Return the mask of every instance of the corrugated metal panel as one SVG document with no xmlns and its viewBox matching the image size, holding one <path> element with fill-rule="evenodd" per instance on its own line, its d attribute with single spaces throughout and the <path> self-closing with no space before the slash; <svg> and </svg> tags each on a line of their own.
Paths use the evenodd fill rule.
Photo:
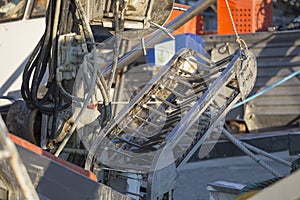
<svg viewBox="0 0 300 200">
<path fill-rule="evenodd" d="M 257 80 L 251 95 L 256 93 L 271 85 L 292 73 L 300 69 L 300 31 L 287 31 L 289 32 L 267 33 L 244 34 L 240 37 L 245 40 L 248 45 L 250 50 L 257 56 L 258 70 Z M 299 123 L 300 113 L 300 76 L 296 76 L 248 103 L 244 106 L 244 119 L 250 131 L 266 129 L 270 128 L 291 126 Z M 232 52 L 239 47 L 235 44 L 235 35 L 217 35 L 215 36 L 203 36 L 207 50 L 213 50 L 212 59 L 217 59 L 225 55 L 228 48 Z M 236 113 L 234 116 L 241 115 Z M 234 112 L 240 112 L 240 110 L 236 111 Z"/>
</svg>

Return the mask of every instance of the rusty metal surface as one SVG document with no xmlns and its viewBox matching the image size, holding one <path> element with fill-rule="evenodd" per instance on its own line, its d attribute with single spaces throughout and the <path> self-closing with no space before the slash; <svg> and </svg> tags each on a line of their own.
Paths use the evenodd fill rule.
<svg viewBox="0 0 300 200">
<path fill-rule="evenodd" d="M 250 95 L 255 94 L 258 92 L 280 80 L 292 73 L 300 69 L 300 31 L 287 31 L 285 32 L 280 32 L 270 33 L 266 32 L 251 34 L 245 34 L 241 35 L 248 45 L 250 50 L 257 56 L 258 68 L 257 80 L 253 90 Z M 300 83 L 299 76 L 296 76 L 246 104 L 244 107 L 245 114 L 242 110 L 235 110 L 233 116 L 242 115 L 250 131 L 264 130 L 266 129 L 278 127 L 290 127 L 298 124 L 300 115 Z M 213 56 L 219 57 L 224 55 L 229 51 L 233 51 L 238 48 L 235 42 L 235 36 L 231 35 L 216 35 L 214 36 L 203 36 L 207 50 L 213 50 Z"/>
</svg>

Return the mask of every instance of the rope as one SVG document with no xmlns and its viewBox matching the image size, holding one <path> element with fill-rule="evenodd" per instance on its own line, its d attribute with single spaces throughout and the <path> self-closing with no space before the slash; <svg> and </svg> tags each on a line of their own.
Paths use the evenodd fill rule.
<svg viewBox="0 0 300 200">
<path fill-rule="evenodd" d="M 271 85 L 259 92 L 236 104 L 233 108 L 236 108 L 256 98 L 260 96 L 265 93 L 281 84 L 290 79 L 298 75 L 299 73 L 300 75 L 300 70 L 298 70 L 296 71 L 282 79 L 275 83 Z"/>
<path fill-rule="evenodd" d="M 282 175 L 273 168 L 267 164 L 267 163 L 262 160 L 256 155 L 253 153 L 242 144 L 242 142 L 237 139 L 230 133 L 225 129 L 222 130 L 222 131 L 225 136 L 236 146 L 252 159 L 258 164 L 262 167 L 266 169 L 268 171 L 273 175 L 276 177 L 282 177 Z"/>
<path fill-rule="evenodd" d="M 236 35 L 236 41 L 239 45 L 241 50 L 244 49 L 246 49 L 247 55 L 248 53 L 248 47 L 246 43 L 243 39 L 241 39 L 239 35 L 234 21 L 231 11 L 228 1 L 229 0 L 225 0 L 228 11 L 228 12 L 230 16 L 231 23 L 233 27 L 235 35 Z"/>
</svg>

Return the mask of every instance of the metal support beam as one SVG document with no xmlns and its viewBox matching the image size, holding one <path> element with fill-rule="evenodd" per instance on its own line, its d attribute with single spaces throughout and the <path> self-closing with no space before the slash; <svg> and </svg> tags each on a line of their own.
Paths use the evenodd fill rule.
<svg viewBox="0 0 300 200">
<path fill-rule="evenodd" d="M 188 10 L 177 17 L 165 26 L 165 28 L 171 32 L 175 31 L 194 17 L 198 15 L 205 10 L 211 6 L 216 0 L 199 0 L 198 2 L 193 5 L 195 6 L 190 7 Z M 142 45 L 138 45 L 135 49 L 126 54 L 119 60 L 117 70 L 123 69 L 126 66 L 139 57 L 143 55 L 144 51 L 142 50 L 144 49 Z M 160 42 L 164 39 L 168 37 L 168 36 L 163 30 L 159 29 L 155 34 L 145 41 L 145 47 L 148 48 L 152 47 L 156 44 Z M 105 69 L 102 73 L 106 76 L 111 72 L 112 67 L 111 65 Z"/>
</svg>

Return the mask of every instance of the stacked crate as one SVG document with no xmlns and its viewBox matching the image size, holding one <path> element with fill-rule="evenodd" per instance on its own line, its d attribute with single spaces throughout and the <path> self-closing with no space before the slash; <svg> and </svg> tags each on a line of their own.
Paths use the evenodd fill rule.
<svg viewBox="0 0 300 200">
<path fill-rule="evenodd" d="M 193 18 L 185 24 L 175 31 L 175 34 L 191 33 L 192 34 L 203 34 L 203 16 L 200 14 Z M 173 10 L 167 22 L 168 23 L 180 15 L 186 10 L 190 8 L 190 6 L 182 4 L 175 3 L 174 6 Z"/>
<path fill-rule="evenodd" d="M 273 4 L 272 0 L 228 0 L 233 19 L 237 29 L 238 33 L 253 33 L 259 31 L 266 31 L 268 27 L 272 25 L 272 16 Z M 226 5 L 226 0 L 217 0 L 217 10 L 218 30 L 218 34 L 233 34 L 234 32 L 228 9 Z"/>
</svg>

